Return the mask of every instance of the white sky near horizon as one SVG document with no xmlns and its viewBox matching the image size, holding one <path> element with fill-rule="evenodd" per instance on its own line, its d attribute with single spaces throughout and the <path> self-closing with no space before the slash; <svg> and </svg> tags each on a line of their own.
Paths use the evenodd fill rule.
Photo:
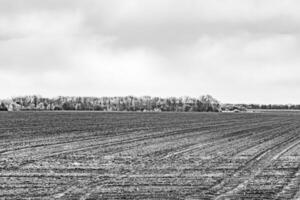
<svg viewBox="0 0 300 200">
<path fill-rule="evenodd" d="M 7 98 L 12 96 L 36 94 L 48 97 L 59 96 L 123 96 L 128 95 L 141 96 L 145 95 L 166 97 L 171 96 L 190 96 L 197 97 L 204 94 L 210 94 L 224 103 L 300 103 L 300 1 L 293 0 L 146 0 L 30 0 L 0 0 L 0 98 Z"/>
</svg>

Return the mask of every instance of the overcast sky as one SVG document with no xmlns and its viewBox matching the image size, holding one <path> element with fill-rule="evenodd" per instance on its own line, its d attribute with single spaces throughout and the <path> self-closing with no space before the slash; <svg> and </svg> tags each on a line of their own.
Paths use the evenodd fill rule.
<svg viewBox="0 0 300 200">
<path fill-rule="evenodd" d="M 294 0 L 104 0 L 0 0 L 0 99 L 18 95 L 35 94 L 50 97 L 61 95 L 76 96 L 108 96 L 131 95 L 139 96 L 146 95 L 167 97 L 168 96 L 190 96 L 197 97 L 203 94 L 210 94 L 224 103 L 300 103 L 300 0 Z"/>
</svg>

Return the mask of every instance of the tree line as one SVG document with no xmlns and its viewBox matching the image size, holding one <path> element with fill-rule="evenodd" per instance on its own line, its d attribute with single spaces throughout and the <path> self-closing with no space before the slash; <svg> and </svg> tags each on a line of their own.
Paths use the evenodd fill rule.
<svg viewBox="0 0 300 200">
<path fill-rule="evenodd" d="M 8 100 L 0 100 L 0 111 L 34 110 L 74 110 L 107 111 L 153 111 L 160 112 L 158 111 L 181 112 L 209 112 L 232 111 L 246 111 L 252 109 L 296 110 L 300 110 L 300 104 L 296 105 L 297 104 L 222 104 L 210 95 L 205 95 L 198 98 L 188 97 L 170 97 L 166 98 L 146 96 L 140 97 L 131 96 L 117 97 L 73 97 L 61 96 L 54 98 L 46 98 L 36 95 L 32 95 L 28 96 L 22 96 L 14 97 Z"/>
<path fill-rule="evenodd" d="M 222 104 L 222 111 L 232 111 L 237 110 L 242 111 L 258 109 L 267 110 L 300 110 L 300 104 Z"/>
<path fill-rule="evenodd" d="M 151 111 L 190 112 L 217 112 L 221 111 L 221 105 L 218 100 L 209 95 L 205 95 L 198 98 L 187 97 L 172 97 L 166 98 L 145 96 L 141 97 L 128 96 L 122 97 L 71 97 L 61 96 L 54 98 L 46 98 L 35 95 L 30 96 L 24 96 L 14 97 L 10 100 L 6 100 L 0 101 L 0 110 L 16 111 L 17 110 L 79 110 L 102 111 Z"/>
</svg>

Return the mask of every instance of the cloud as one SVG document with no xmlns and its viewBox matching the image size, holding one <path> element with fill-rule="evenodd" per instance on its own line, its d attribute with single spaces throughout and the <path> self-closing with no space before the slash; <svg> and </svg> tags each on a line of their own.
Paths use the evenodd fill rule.
<svg viewBox="0 0 300 200">
<path fill-rule="evenodd" d="M 0 83 L 1 97 L 21 94 L 36 93 L 48 96 L 65 95 L 90 95 L 94 96 L 109 95 L 145 95 L 176 96 L 187 95 L 198 96 L 209 92 L 224 102 L 284 103 L 289 102 L 299 103 L 300 95 L 297 90 L 300 71 L 298 67 L 300 63 L 297 53 L 300 49 L 300 2 L 295 0 L 247 0 L 243 1 L 233 0 L 190 0 L 186 1 L 162 0 L 131 0 L 127 1 L 117 0 L 108 1 L 84 0 L 30 0 L 26 1 L 18 0 L 13 1 L 2 0 L 0 10 Z"/>
</svg>

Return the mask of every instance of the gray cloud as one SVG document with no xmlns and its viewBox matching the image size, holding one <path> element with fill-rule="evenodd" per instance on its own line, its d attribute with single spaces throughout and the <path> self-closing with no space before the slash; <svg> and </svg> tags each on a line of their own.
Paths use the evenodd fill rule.
<svg viewBox="0 0 300 200">
<path fill-rule="evenodd" d="M 142 0 L 125 1 L 121 0 L 104 1 L 88 0 L 14 0 L 2 0 L 0 8 L 0 87 L 2 97 L 27 93 L 38 93 L 44 95 L 125 95 L 129 94 L 140 95 L 158 95 L 162 96 L 185 95 L 197 96 L 204 93 L 209 93 L 226 102 L 286 103 L 290 102 L 299 103 L 300 94 L 297 90 L 300 71 L 298 53 L 300 49 L 300 2 L 295 0 L 248 0 L 244 1 L 234 0 L 190 0 L 186 1 L 162 0 L 158 1 Z"/>
</svg>

